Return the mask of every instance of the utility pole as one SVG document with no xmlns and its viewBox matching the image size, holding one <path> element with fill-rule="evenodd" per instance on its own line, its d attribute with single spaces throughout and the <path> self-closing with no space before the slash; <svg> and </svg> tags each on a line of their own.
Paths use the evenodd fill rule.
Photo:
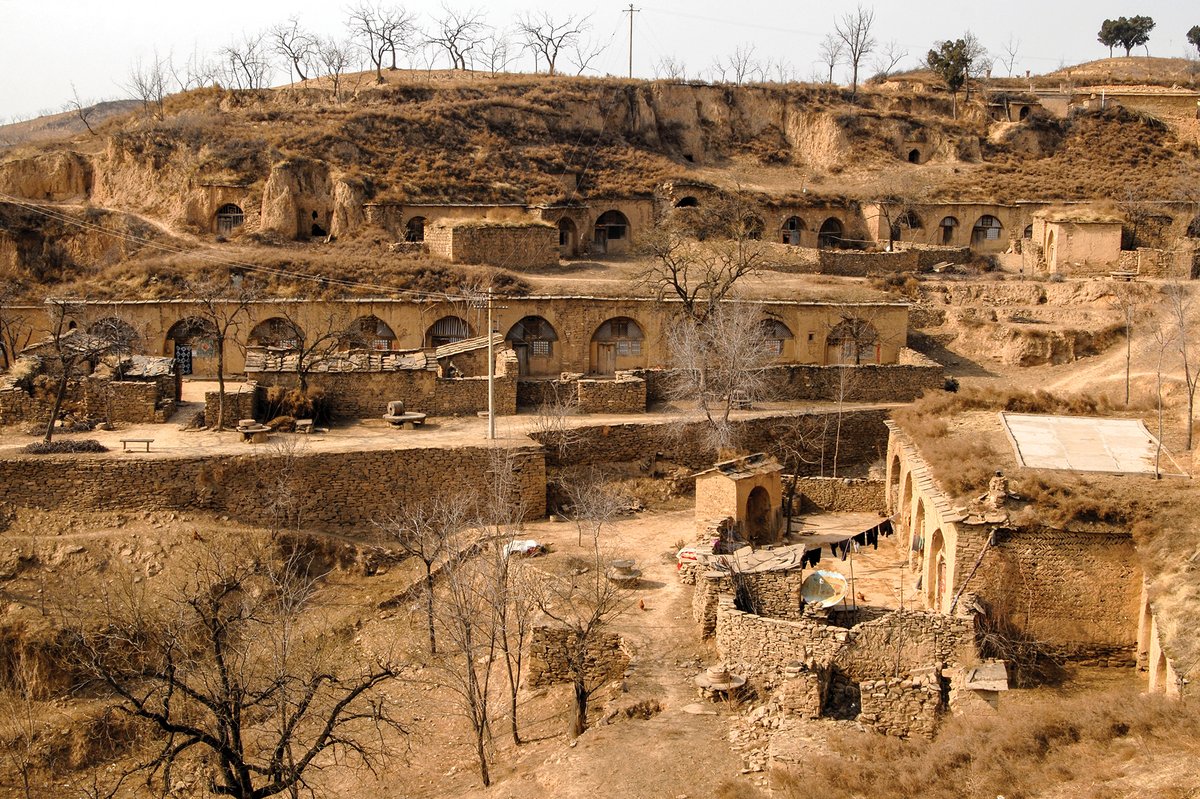
<svg viewBox="0 0 1200 799">
<path fill-rule="evenodd" d="M 629 55 L 628 59 L 629 69 L 629 78 L 632 79 L 633 75 L 633 30 L 634 14 L 641 10 L 635 8 L 631 2 L 627 9 L 622 12 L 629 14 Z"/>
<path fill-rule="evenodd" d="M 494 350 L 493 319 L 493 288 L 489 286 L 487 292 L 487 301 L 488 373 L 488 423 L 487 440 L 495 440 L 495 373 Z"/>
</svg>

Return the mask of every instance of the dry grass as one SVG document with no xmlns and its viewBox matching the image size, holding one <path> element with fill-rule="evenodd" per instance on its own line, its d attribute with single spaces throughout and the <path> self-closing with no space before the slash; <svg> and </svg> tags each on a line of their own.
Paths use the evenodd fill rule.
<svg viewBox="0 0 1200 799">
<path fill-rule="evenodd" d="M 919 796 L 925 799 L 1019 799 L 1045 795 L 1103 797 L 1146 796 L 1186 798 L 1200 788 L 1200 769 L 1195 758 L 1200 754 L 1200 709 L 1123 689 L 1099 694 L 1091 693 L 1060 700 L 1004 704 L 996 717 L 961 717 L 946 723 L 933 742 L 905 742 L 868 733 L 850 734 L 834 739 L 832 755 L 808 760 L 802 773 L 777 773 L 778 794 L 786 798 L 820 796 L 829 799 L 908 799 Z M 1161 760 L 1191 765 L 1173 777 L 1174 785 L 1160 785 L 1155 777 Z"/>
</svg>

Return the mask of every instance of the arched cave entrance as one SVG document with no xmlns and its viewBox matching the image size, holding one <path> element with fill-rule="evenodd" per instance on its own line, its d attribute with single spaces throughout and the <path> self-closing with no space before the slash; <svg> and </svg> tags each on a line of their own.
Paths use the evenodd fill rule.
<svg viewBox="0 0 1200 799">
<path fill-rule="evenodd" d="M 747 498 L 746 513 L 746 538 L 754 546 L 773 543 L 775 536 L 775 531 L 772 524 L 774 516 L 769 492 L 763 486 L 757 486 L 752 489 Z"/>
</svg>

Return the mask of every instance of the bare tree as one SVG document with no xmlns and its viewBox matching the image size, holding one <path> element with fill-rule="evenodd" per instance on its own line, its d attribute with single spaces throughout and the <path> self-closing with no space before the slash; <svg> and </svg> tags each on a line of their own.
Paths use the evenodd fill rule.
<svg viewBox="0 0 1200 799">
<path fill-rule="evenodd" d="M 630 508 L 631 500 L 627 493 L 615 484 L 604 479 L 603 475 L 593 467 L 578 467 L 570 470 L 559 482 L 568 503 L 567 514 L 577 528 L 577 544 L 583 546 L 585 533 L 589 540 L 596 539 L 604 528 Z"/>
<path fill-rule="evenodd" d="M 683 61 L 673 56 L 665 56 L 655 63 L 654 72 L 656 78 L 671 81 L 682 81 L 686 80 L 686 67 Z"/>
<path fill-rule="evenodd" d="M 335 102 L 339 101 L 343 77 L 346 73 L 354 67 L 353 47 L 347 42 L 341 42 L 332 38 L 318 40 L 316 47 L 316 55 L 319 66 L 324 76 L 330 81 L 330 85 L 332 97 Z"/>
<path fill-rule="evenodd" d="M 737 442 L 731 415 L 734 408 L 766 399 L 769 385 L 764 369 L 774 358 L 765 346 L 764 319 L 758 304 L 725 301 L 701 320 L 681 315 L 668 329 L 667 338 L 673 372 L 669 387 L 670 396 L 676 400 L 696 402 L 705 422 L 710 447 L 720 455 L 733 450 Z"/>
<path fill-rule="evenodd" d="M 729 73 L 736 85 L 742 85 L 753 80 L 754 75 L 761 72 L 761 66 L 754 56 L 755 48 L 751 42 L 736 47 L 733 53 L 728 60 Z"/>
<path fill-rule="evenodd" d="M 89 307 L 83 302 L 69 299 L 51 298 L 45 301 L 49 338 L 38 347 L 38 354 L 58 380 L 54 403 L 48 419 L 43 441 L 49 445 L 71 381 L 97 365 L 100 360 L 109 356 L 128 353 L 134 342 L 132 330 L 128 324 L 114 317 L 107 317 L 86 325 Z"/>
<path fill-rule="evenodd" d="M 332 632 L 314 638 L 300 636 L 299 621 L 320 593 L 320 581 L 298 557 L 284 560 L 263 551 L 239 555 L 214 551 L 198 561 L 191 579 L 163 603 L 131 588 L 128 597 L 107 595 L 101 611 L 81 611 L 64 621 L 72 642 L 68 655 L 71 666 L 90 680 L 87 688 L 109 698 L 111 710 L 142 722 L 155 732 L 162 745 L 150 759 L 133 767 L 166 795 L 176 790 L 175 772 L 186 765 L 207 770 L 213 794 L 253 799 L 311 791 L 310 774 L 355 760 L 371 768 L 387 754 L 383 731 L 404 732 L 381 689 L 397 675 L 390 654 L 375 641 L 373 653 L 362 651 L 344 635 Z"/>
<path fill-rule="evenodd" d="M 874 19 L 874 9 L 865 9 L 860 5 L 852 12 L 845 13 L 835 25 L 835 34 L 844 46 L 848 64 L 851 66 L 852 80 L 852 95 L 856 95 L 858 83 L 859 70 L 864 58 L 874 50 L 876 42 L 872 34 Z"/>
<path fill-rule="evenodd" d="M 784 503 L 786 531 L 790 535 L 792 515 L 797 512 L 796 499 L 799 478 L 807 466 L 820 465 L 825 448 L 825 440 L 829 429 L 828 414 L 803 413 L 778 418 L 773 422 L 770 432 L 771 452 L 783 466 L 789 476 Z"/>
<path fill-rule="evenodd" d="M 128 74 L 124 87 L 134 99 L 141 103 L 144 112 L 162 118 L 164 111 L 164 100 L 167 93 L 168 80 L 173 71 L 170 57 L 161 58 L 156 50 L 149 61 L 144 61 L 138 56 Z"/>
<path fill-rule="evenodd" d="M 564 655 L 571 678 L 573 698 L 568 731 L 572 739 L 587 730 L 587 716 L 590 698 L 604 684 L 604 676 L 596 675 L 591 667 L 591 652 L 616 619 L 629 608 L 629 591 L 607 577 L 607 563 L 610 559 L 600 547 L 598 535 L 593 541 L 588 568 L 580 573 L 558 576 L 547 575 L 536 594 L 535 603 L 542 613 L 565 629 Z"/>
<path fill-rule="evenodd" d="M 38 784 L 39 739 L 48 723 L 34 695 L 39 680 L 38 667 L 36 659 L 14 657 L 7 685 L 0 697 L 0 721 L 3 725 L 4 733 L 0 738 L 0 755 L 20 781 L 21 795 L 26 799 L 34 799 L 42 794 L 43 787 Z"/>
<path fill-rule="evenodd" d="M 1192 450 L 1194 443 L 1194 411 L 1197 388 L 1200 384 L 1200 346 L 1192 335 L 1191 324 L 1193 300 L 1191 291 L 1176 279 L 1172 279 L 1162 288 L 1168 303 L 1170 323 L 1174 328 L 1173 340 L 1180 354 L 1186 393 L 1186 450 Z"/>
<path fill-rule="evenodd" d="M 10 369 L 22 350 L 29 344 L 32 336 L 32 325 L 26 316 L 12 307 L 21 297 L 20 286 L 14 281 L 0 278 L 0 364 L 5 370 Z"/>
<path fill-rule="evenodd" d="M 72 94 L 72 98 L 69 100 L 64 109 L 72 113 L 82 122 L 89 133 L 94 136 L 97 135 L 91 124 L 91 117 L 95 111 L 95 105 L 91 103 L 84 103 L 80 98 L 74 83 L 71 84 Z"/>
<path fill-rule="evenodd" d="M 377 82 L 383 83 L 382 70 L 390 55 L 390 70 L 397 70 L 397 51 L 408 51 L 416 32 L 415 20 L 411 13 L 401 7 L 362 2 L 349 11 L 349 27 L 354 38 L 359 42 L 375 69 Z"/>
<path fill-rule="evenodd" d="M 581 440 L 581 435 L 573 422 L 579 415 L 578 392 L 577 386 L 574 382 L 563 384 L 556 382 L 550 384 L 550 396 L 543 394 L 543 401 L 539 404 L 531 426 L 531 431 L 545 447 L 553 449 L 560 461 L 564 459 L 571 448 Z"/>
<path fill-rule="evenodd" d="M 511 41 L 507 30 L 491 30 L 479 45 L 478 49 L 482 63 L 485 64 L 490 74 L 494 76 L 507 70 L 513 59 Z"/>
<path fill-rule="evenodd" d="M 451 545 L 457 541 L 459 532 L 468 522 L 467 506 L 459 499 L 444 494 L 407 503 L 384 520 L 377 523 L 387 542 L 408 556 L 420 561 L 424 569 L 427 628 L 430 654 L 437 654 L 435 619 L 435 565 L 444 560 L 457 558 L 458 554 L 450 550 Z"/>
<path fill-rule="evenodd" d="M 1010 78 L 1013 74 L 1013 70 L 1020 50 L 1021 39 L 1010 34 L 1008 40 L 1002 47 L 1003 56 L 999 60 L 1005 66 L 1007 74 Z"/>
<path fill-rule="evenodd" d="M 285 306 L 279 313 L 290 332 L 289 356 L 293 358 L 300 392 L 307 394 L 309 377 L 316 370 L 338 358 L 346 343 L 354 341 L 361 334 L 343 309 L 332 309 L 321 319 L 307 326 L 303 325 L 297 313 L 290 307 Z"/>
<path fill-rule="evenodd" d="M 1128 407 L 1130 400 L 1131 366 L 1132 354 L 1132 338 L 1136 323 L 1141 315 L 1143 300 L 1133 283 L 1113 283 L 1113 295 L 1110 301 L 1111 306 L 1121 314 L 1126 343 L 1125 354 L 1124 407 Z"/>
<path fill-rule="evenodd" d="M 576 69 L 576 75 L 582 75 L 590 66 L 607 48 L 609 43 L 594 42 L 590 37 L 586 39 L 579 37 L 572 42 L 566 58 Z"/>
<path fill-rule="evenodd" d="M 188 321 L 183 332 L 189 336 L 211 337 L 217 361 L 218 402 L 215 430 L 223 430 L 226 424 L 225 359 L 226 344 L 239 341 L 236 333 L 249 317 L 249 309 L 259 293 L 256 287 L 243 278 L 237 282 L 214 276 L 189 279 L 184 285 L 185 295 L 196 304 L 197 315 Z"/>
<path fill-rule="evenodd" d="M 318 57 L 319 38 L 302 27 L 297 17 L 293 16 L 286 22 L 275 25 L 270 29 L 269 34 L 273 51 L 289 64 L 289 80 L 293 72 L 301 82 L 306 81 Z"/>
<path fill-rule="evenodd" d="M 249 34 L 244 34 L 240 40 L 234 40 L 220 50 L 220 54 L 225 66 L 226 78 L 237 88 L 243 90 L 258 90 L 266 88 L 270 85 L 272 70 L 269 54 L 267 35 L 262 32 Z"/>
<path fill-rule="evenodd" d="M 571 47 L 591 29 L 590 15 L 580 17 L 572 13 L 562 18 L 556 18 L 546 11 L 526 13 L 518 20 L 516 28 L 524 47 L 534 53 L 536 59 L 544 59 L 550 76 L 557 74 L 557 65 L 560 54 L 563 50 Z"/>
<path fill-rule="evenodd" d="M 428 42 L 447 54 L 452 69 L 463 70 L 467 69 L 472 58 L 472 53 L 485 43 L 488 27 L 484 20 L 484 13 L 476 9 L 461 11 L 442 4 L 443 15 L 435 19 L 435 30 L 428 38 Z"/>
<path fill-rule="evenodd" d="M 827 67 L 829 84 L 833 84 L 834 71 L 836 67 L 842 60 L 845 50 L 845 46 L 841 38 L 832 34 L 826 34 L 819 45 L 818 52 L 821 59 L 820 63 Z"/>
<path fill-rule="evenodd" d="M 179 91 L 188 91 L 213 85 L 218 81 L 222 70 L 211 60 L 206 56 L 202 55 L 194 48 L 192 53 L 183 64 L 181 69 L 172 64 L 171 69 L 172 76 Z"/>
<path fill-rule="evenodd" d="M 887 78 L 904 59 L 910 54 L 894 40 L 890 40 L 879 52 L 873 64 L 878 78 Z"/>
</svg>

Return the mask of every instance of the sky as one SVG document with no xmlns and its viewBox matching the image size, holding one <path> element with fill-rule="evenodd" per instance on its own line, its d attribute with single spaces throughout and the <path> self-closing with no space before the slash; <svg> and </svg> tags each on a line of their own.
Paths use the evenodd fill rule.
<svg viewBox="0 0 1200 799">
<path fill-rule="evenodd" d="M 185 3 L 174 0 L 0 0 L 0 123 L 60 111 L 76 91 L 83 102 L 128 97 L 123 85 L 136 58 L 151 59 L 156 51 L 182 62 L 194 53 L 208 57 L 233 40 L 296 16 L 307 29 L 344 38 L 348 1 L 328 0 L 209 0 Z M 1197 53 L 1186 41 L 1186 30 L 1200 22 L 1200 7 L 1182 0 L 1144 0 L 1134 3 L 1099 0 L 1012 0 L 1002 3 L 973 0 L 877 0 L 873 35 L 882 45 L 893 41 L 909 55 L 898 68 L 916 66 L 933 43 L 973 31 L 993 55 L 1002 55 L 1010 40 L 1019 42 L 1014 74 L 1049 72 L 1062 66 L 1108 56 L 1108 50 L 1095 40 L 1102 19 L 1139 14 L 1152 16 L 1157 24 L 1149 42 L 1150 55 L 1177 57 Z M 816 48 L 840 16 L 855 8 L 854 0 L 774 0 L 691 0 L 687 2 L 634 2 L 633 63 L 635 77 L 653 77 L 667 58 L 684 65 L 688 77 L 709 79 L 712 62 L 752 46 L 755 60 L 771 64 L 771 78 L 781 74 L 804 81 L 821 72 Z M 540 4 L 525 0 L 410 0 L 403 4 L 425 25 L 442 12 L 443 2 L 456 9 L 485 8 L 488 20 L 499 29 L 510 25 L 522 12 L 550 10 L 556 15 L 590 15 L 593 41 L 608 45 L 589 74 L 627 74 L 630 19 L 619 2 L 601 4 L 590 0 L 557 0 Z M 532 57 L 521 57 L 511 68 L 531 72 Z M 998 65 L 993 74 L 1004 75 L 1008 69 Z M 281 68 L 277 82 L 288 81 Z M 847 79 L 843 68 L 836 77 Z"/>
</svg>

